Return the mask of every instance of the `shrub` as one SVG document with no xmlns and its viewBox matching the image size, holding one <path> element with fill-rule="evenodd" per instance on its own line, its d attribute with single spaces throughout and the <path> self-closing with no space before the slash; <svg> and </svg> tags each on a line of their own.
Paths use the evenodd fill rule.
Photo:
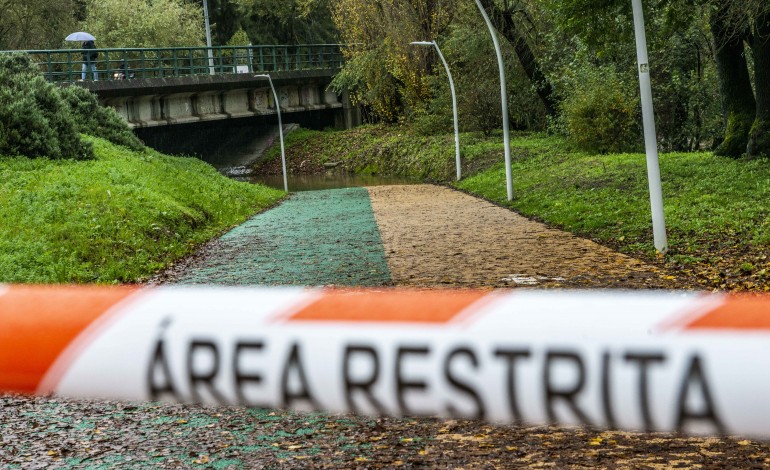
<svg viewBox="0 0 770 470">
<path fill-rule="evenodd" d="M 77 86 L 70 86 L 60 90 L 60 94 L 69 107 L 78 131 L 81 133 L 103 138 L 117 144 L 138 151 L 144 149 L 144 144 L 136 137 L 123 119 L 111 108 L 100 105 L 95 95 L 88 90 Z"/>
<path fill-rule="evenodd" d="M 620 152 L 633 149 L 638 146 L 640 133 L 637 118 L 639 103 L 635 93 L 611 67 L 596 67 L 586 66 L 577 70 L 571 85 L 572 90 L 564 99 L 561 110 L 561 118 L 570 140 L 582 150 L 601 153 Z"/>
<path fill-rule="evenodd" d="M 47 82 L 35 68 L 29 57 L 23 54 L 0 54 L 0 154 L 36 157 L 85 159 L 94 157 L 93 151 L 90 145 L 81 140 L 75 123 L 67 105 L 56 86 Z"/>
</svg>

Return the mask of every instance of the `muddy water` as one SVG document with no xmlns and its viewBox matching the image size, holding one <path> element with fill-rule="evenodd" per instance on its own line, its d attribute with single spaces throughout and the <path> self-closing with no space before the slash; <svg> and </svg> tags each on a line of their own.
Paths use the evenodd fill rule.
<svg viewBox="0 0 770 470">
<path fill-rule="evenodd" d="M 372 186 L 410 184 L 416 184 L 416 181 L 399 177 L 391 177 L 372 175 L 356 175 L 331 172 L 325 174 L 315 175 L 288 175 L 288 182 L 289 192 L 307 191 Z M 274 176 L 247 175 L 233 178 L 284 190 L 283 176 Z"/>
</svg>

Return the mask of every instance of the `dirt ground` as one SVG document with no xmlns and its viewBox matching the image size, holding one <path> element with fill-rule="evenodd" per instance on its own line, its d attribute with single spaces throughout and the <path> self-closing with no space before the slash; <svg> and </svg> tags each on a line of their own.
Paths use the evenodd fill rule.
<svg viewBox="0 0 770 470">
<path fill-rule="evenodd" d="M 410 468 L 614 468 L 654 469 L 675 468 L 770 468 L 770 444 L 735 437 L 709 438 L 565 428 L 504 426 L 472 421 L 423 418 L 378 418 L 219 407 L 72 401 L 56 399 L 0 397 L 0 467 L 5 468 Z M 672 275 L 596 244 L 528 220 L 492 204 L 443 187 L 418 185 L 369 187 L 372 211 L 381 235 L 392 285 L 398 286 L 500 288 L 678 288 Z M 223 244 L 215 242 L 155 279 L 153 283 L 174 283 L 184 273 L 203 265 Z"/>
<path fill-rule="evenodd" d="M 431 185 L 371 186 L 369 191 L 375 216 L 384 244 L 392 281 L 399 286 L 449 286 L 467 288 L 500 287 L 623 288 L 675 288 L 673 279 L 651 266 L 590 241 L 527 219 L 513 212 L 472 196 L 443 187 Z"/>
</svg>

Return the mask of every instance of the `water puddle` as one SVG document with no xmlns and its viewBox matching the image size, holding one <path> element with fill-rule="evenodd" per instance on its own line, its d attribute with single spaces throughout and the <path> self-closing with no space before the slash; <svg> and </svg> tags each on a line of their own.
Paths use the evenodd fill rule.
<svg viewBox="0 0 770 470">
<path fill-rule="evenodd" d="M 385 185 L 417 184 L 417 181 L 401 177 L 391 177 L 371 175 L 364 175 L 342 174 L 335 172 L 330 172 L 325 174 L 311 175 L 288 175 L 288 182 L 289 192 L 307 191 Z M 279 175 L 275 176 L 253 175 L 239 175 L 230 173 L 230 176 L 235 179 L 280 189 L 284 189 L 283 177 Z"/>
</svg>

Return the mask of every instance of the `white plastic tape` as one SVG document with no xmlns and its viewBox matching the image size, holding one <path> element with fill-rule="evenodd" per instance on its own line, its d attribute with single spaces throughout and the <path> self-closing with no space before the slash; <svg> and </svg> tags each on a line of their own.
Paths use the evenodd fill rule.
<svg viewBox="0 0 770 470">
<path fill-rule="evenodd" d="M 770 434 L 770 375 L 764 366 L 770 350 L 770 299 L 764 298 L 658 292 L 331 290 L 178 287 L 135 290 L 128 289 L 12 286 L 0 296 L 0 390 L 30 393 L 53 393 L 62 396 L 213 403 L 394 415 L 416 415 L 479 418 L 495 422 L 538 424 L 583 424 L 603 428 L 766 437 Z"/>
</svg>

